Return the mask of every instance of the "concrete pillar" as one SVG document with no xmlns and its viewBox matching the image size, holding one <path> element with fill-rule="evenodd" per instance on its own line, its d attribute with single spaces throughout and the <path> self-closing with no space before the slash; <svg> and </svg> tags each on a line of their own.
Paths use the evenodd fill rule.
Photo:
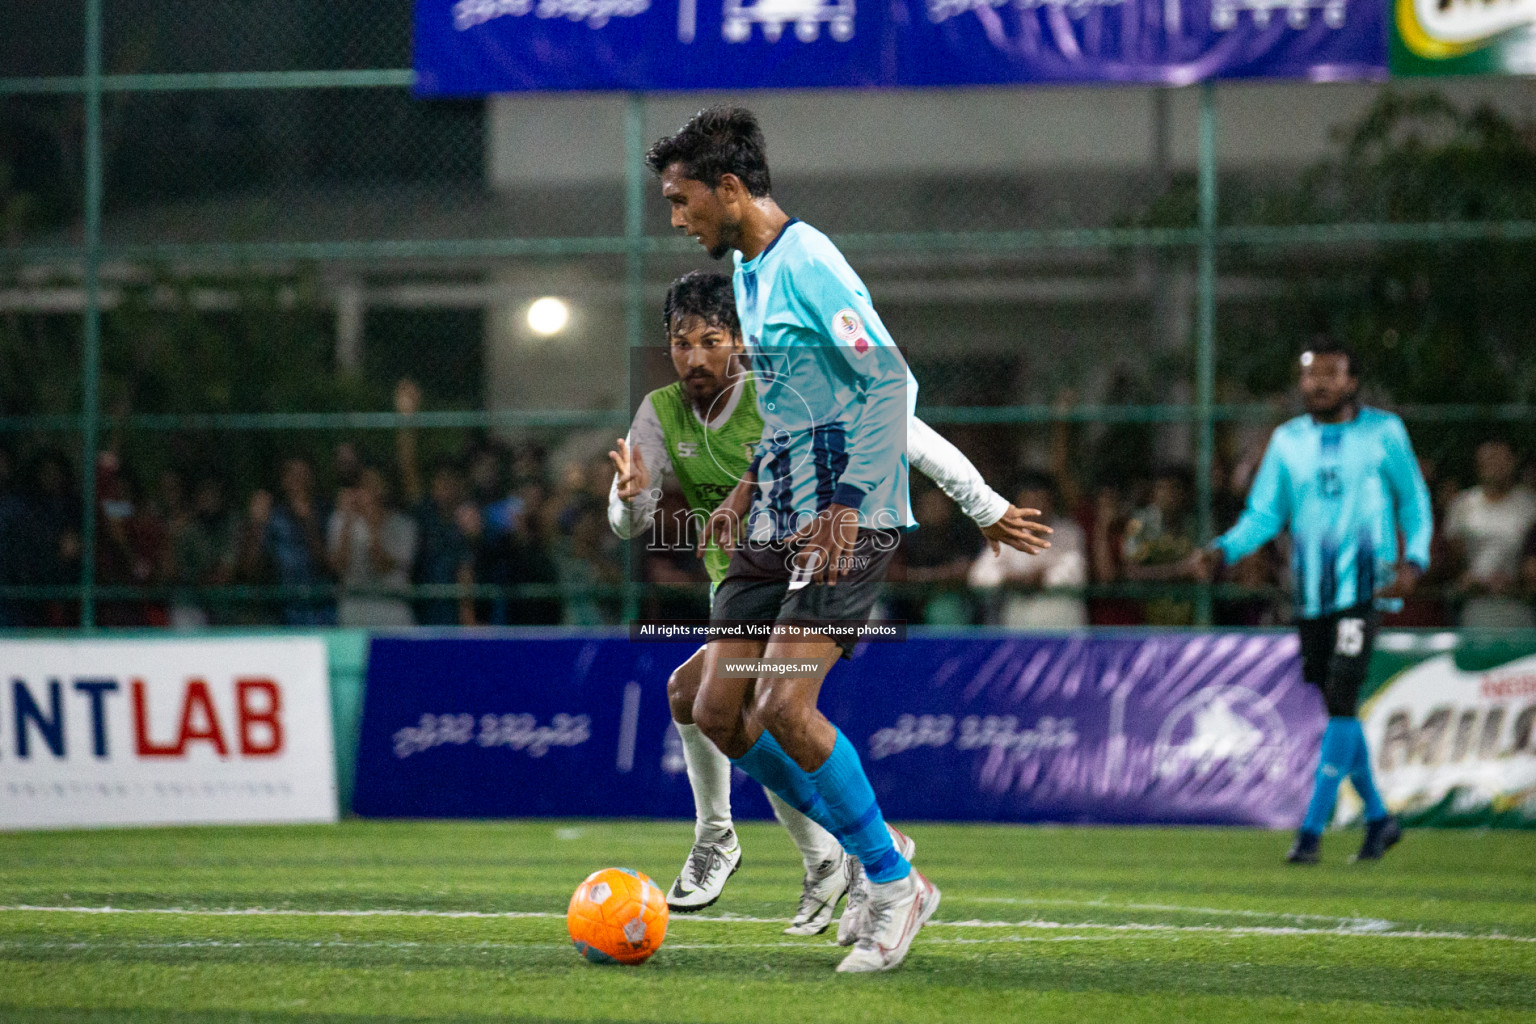
<svg viewBox="0 0 1536 1024">
<path fill-rule="evenodd" d="M 335 363 L 338 372 L 360 373 L 363 365 L 364 349 L 364 328 L 366 312 L 366 295 L 362 280 L 350 276 L 337 283 L 334 289 L 336 322 Z"/>
</svg>

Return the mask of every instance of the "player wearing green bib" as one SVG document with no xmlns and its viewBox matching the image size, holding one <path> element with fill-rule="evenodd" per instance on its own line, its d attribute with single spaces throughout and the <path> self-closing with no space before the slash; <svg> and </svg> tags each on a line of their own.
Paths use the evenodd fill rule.
<svg viewBox="0 0 1536 1024">
<path fill-rule="evenodd" d="M 751 374 L 744 374 L 729 390 L 730 394 L 716 411 L 725 420 L 717 425 L 702 422 L 693 401 L 684 394 L 683 380 L 652 392 L 645 398 L 659 425 L 667 458 L 667 475 L 674 478 L 690 510 L 708 514 L 728 496 L 746 472 L 754 450 L 761 437 L 763 422 L 757 406 L 755 382 Z M 724 577 L 731 555 L 712 543 L 706 548 L 703 562 L 713 585 Z"/>
<path fill-rule="evenodd" d="M 723 275 L 693 272 L 674 282 L 665 298 L 664 317 L 671 355 L 679 380 L 644 397 L 627 436 L 610 455 L 617 471 L 609 496 L 609 521 L 618 536 L 629 538 L 651 526 L 666 477 L 675 480 L 693 516 L 708 516 L 744 478 L 763 430 L 753 377 L 746 369 L 731 279 Z M 692 709 L 702 673 L 703 647 L 669 677 L 668 695 L 696 805 L 696 843 L 667 896 L 670 908 L 687 913 L 713 904 L 742 856 L 730 813 L 731 762 L 693 723 Z M 986 485 L 972 464 L 955 447 L 915 417 L 907 425 L 908 456 L 912 467 L 930 478 L 977 523 L 995 552 L 1002 543 L 1033 554 L 1047 545 L 1048 528 L 1031 520 L 1039 511 L 1015 508 Z M 764 791 L 801 852 L 806 872 L 798 911 L 786 933 L 816 935 L 827 928 L 854 874 L 853 865 L 835 838 L 769 790 Z M 724 578 L 730 554 L 712 545 L 703 554 L 712 585 Z"/>
</svg>

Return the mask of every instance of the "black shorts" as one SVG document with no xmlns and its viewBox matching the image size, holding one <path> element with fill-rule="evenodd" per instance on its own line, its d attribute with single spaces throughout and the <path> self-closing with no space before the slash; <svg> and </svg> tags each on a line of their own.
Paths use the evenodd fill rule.
<svg viewBox="0 0 1536 1024">
<path fill-rule="evenodd" d="M 844 556 L 849 567 L 834 585 L 796 580 L 791 560 L 798 550 L 784 542 L 749 542 L 737 547 L 711 604 L 712 623 L 752 623 L 794 622 L 813 626 L 818 623 L 848 626 L 867 622 L 900 539 L 900 531 L 860 529 L 851 551 Z M 849 630 L 840 630 L 832 637 L 848 659 L 859 641 Z"/>
<path fill-rule="evenodd" d="M 1368 603 L 1322 617 L 1300 620 L 1297 624 L 1300 641 L 1303 680 L 1321 688 L 1329 716 L 1334 717 L 1352 717 L 1356 714 L 1360 691 L 1366 679 L 1381 618 L 1373 604 Z"/>
</svg>

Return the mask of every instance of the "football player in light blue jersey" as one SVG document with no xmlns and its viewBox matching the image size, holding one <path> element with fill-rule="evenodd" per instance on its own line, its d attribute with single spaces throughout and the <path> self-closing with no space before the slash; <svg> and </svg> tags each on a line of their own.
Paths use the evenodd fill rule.
<svg viewBox="0 0 1536 1024">
<path fill-rule="evenodd" d="M 1402 835 L 1376 789 L 1364 733 L 1356 716 L 1359 690 L 1365 679 L 1382 610 L 1396 610 L 1428 567 L 1432 524 L 1430 498 L 1400 417 L 1357 403 L 1359 383 L 1353 356 L 1333 339 L 1320 338 L 1302 354 L 1300 384 L 1307 414 L 1282 424 L 1272 436 L 1239 522 L 1193 559 L 1196 572 L 1209 579 L 1222 565 L 1248 556 L 1288 526 L 1291 536 L 1294 593 L 1304 680 L 1320 687 L 1329 716 L 1311 802 L 1287 860 L 1314 864 L 1320 856 L 1320 836 L 1332 816 L 1338 788 L 1347 775 L 1365 804 L 1366 834 L 1356 859 L 1378 860 Z M 1398 532 L 1405 540 L 1399 553 Z"/>
<path fill-rule="evenodd" d="M 857 277 L 825 235 L 791 218 L 773 201 L 763 136 L 754 116 L 742 108 L 711 108 L 653 146 L 647 158 L 672 209 L 672 224 L 695 238 L 717 259 L 735 250 L 737 311 L 751 354 L 765 430 L 750 472 L 706 524 L 706 535 L 734 552 L 711 609 L 718 636 L 709 643 L 693 717 L 698 727 L 743 771 L 831 833 L 862 866 L 857 914 L 845 910 L 838 942 L 855 946 L 837 967 L 841 973 L 895 968 L 939 903 L 940 892 L 910 864 L 911 842 L 887 826 L 853 744 L 816 708 L 820 686 L 838 653 L 851 657 L 903 528 L 914 524 L 908 507 L 905 426 L 915 398 L 915 384 Z M 769 640 L 723 634 L 733 623 L 775 623 Z M 763 656 L 819 669 L 777 675 Z M 749 535 L 737 544 L 741 524 L 748 523 Z"/>
<path fill-rule="evenodd" d="M 610 455 L 617 471 L 610 489 L 609 522 L 618 535 L 631 538 L 655 521 L 663 477 L 677 480 L 692 513 L 708 515 L 742 478 L 762 433 L 754 379 L 743 371 L 744 347 L 730 278 L 696 271 L 672 283 L 662 310 L 670 351 L 679 381 L 643 399 L 629 434 Z M 672 912 L 690 913 L 715 904 L 743 855 L 730 815 L 731 762 L 692 721 L 693 707 L 700 686 L 706 649 L 702 646 L 670 675 L 666 689 L 695 803 L 695 842 L 666 898 Z M 996 554 L 1003 543 L 1030 555 L 1048 547 L 1050 528 L 1037 520 L 1038 510 L 1014 507 L 990 488 L 964 454 L 916 417 L 906 428 L 911 468 L 929 477 L 973 519 Z M 792 835 L 806 868 L 799 907 L 785 934 L 808 936 L 826 931 L 848 886 L 856 863 L 833 836 L 767 789 L 775 815 Z M 705 565 L 714 584 L 725 577 L 729 553 L 712 552 Z M 750 439 L 747 452 L 736 447 L 737 438 Z"/>
<path fill-rule="evenodd" d="M 734 288 L 749 354 L 761 381 L 760 400 L 765 426 L 758 467 L 759 490 L 763 496 L 747 529 L 755 540 L 786 540 L 831 504 L 856 510 L 858 526 L 873 529 L 916 526 L 909 507 L 905 427 L 916 401 L 917 384 L 875 310 L 861 280 L 824 233 L 791 218 L 765 250 L 749 260 L 735 251 Z"/>
</svg>

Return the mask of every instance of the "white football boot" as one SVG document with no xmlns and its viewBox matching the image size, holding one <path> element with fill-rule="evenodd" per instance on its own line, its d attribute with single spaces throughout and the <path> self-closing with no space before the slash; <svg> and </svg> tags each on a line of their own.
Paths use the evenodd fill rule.
<svg viewBox="0 0 1536 1024">
<path fill-rule="evenodd" d="M 802 893 L 797 912 L 785 934 L 800 936 L 815 936 L 827 930 L 840 900 L 848 890 L 851 867 L 855 860 L 838 847 L 834 858 L 822 862 L 814 868 L 807 871 L 803 880 Z"/>
<path fill-rule="evenodd" d="M 861 932 L 853 949 L 837 967 L 837 972 L 854 973 L 882 971 L 894 968 L 903 961 L 916 934 L 931 917 L 939 905 L 942 893 L 914 867 L 907 877 L 890 883 L 869 883 L 869 894 L 864 906 Z"/>
<path fill-rule="evenodd" d="M 729 878 L 738 870 L 742 853 L 736 834 L 732 831 L 718 841 L 696 841 L 680 873 L 667 895 L 667 905 L 673 911 L 684 913 L 694 912 L 710 906 L 718 900 Z"/>
<path fill-rule="evenodd" d="M 837 943 L 843 946 L 854 945 L 859 935 L 862 910 L 868 894 L 868 880 L 857 858 L 849 856 L 850 871 L 847 898 L 839 924 Z M 915 855 L 915 842 L 893 826 L 886 824 L 897 851 L 910 863 Z"/>
</svg>

